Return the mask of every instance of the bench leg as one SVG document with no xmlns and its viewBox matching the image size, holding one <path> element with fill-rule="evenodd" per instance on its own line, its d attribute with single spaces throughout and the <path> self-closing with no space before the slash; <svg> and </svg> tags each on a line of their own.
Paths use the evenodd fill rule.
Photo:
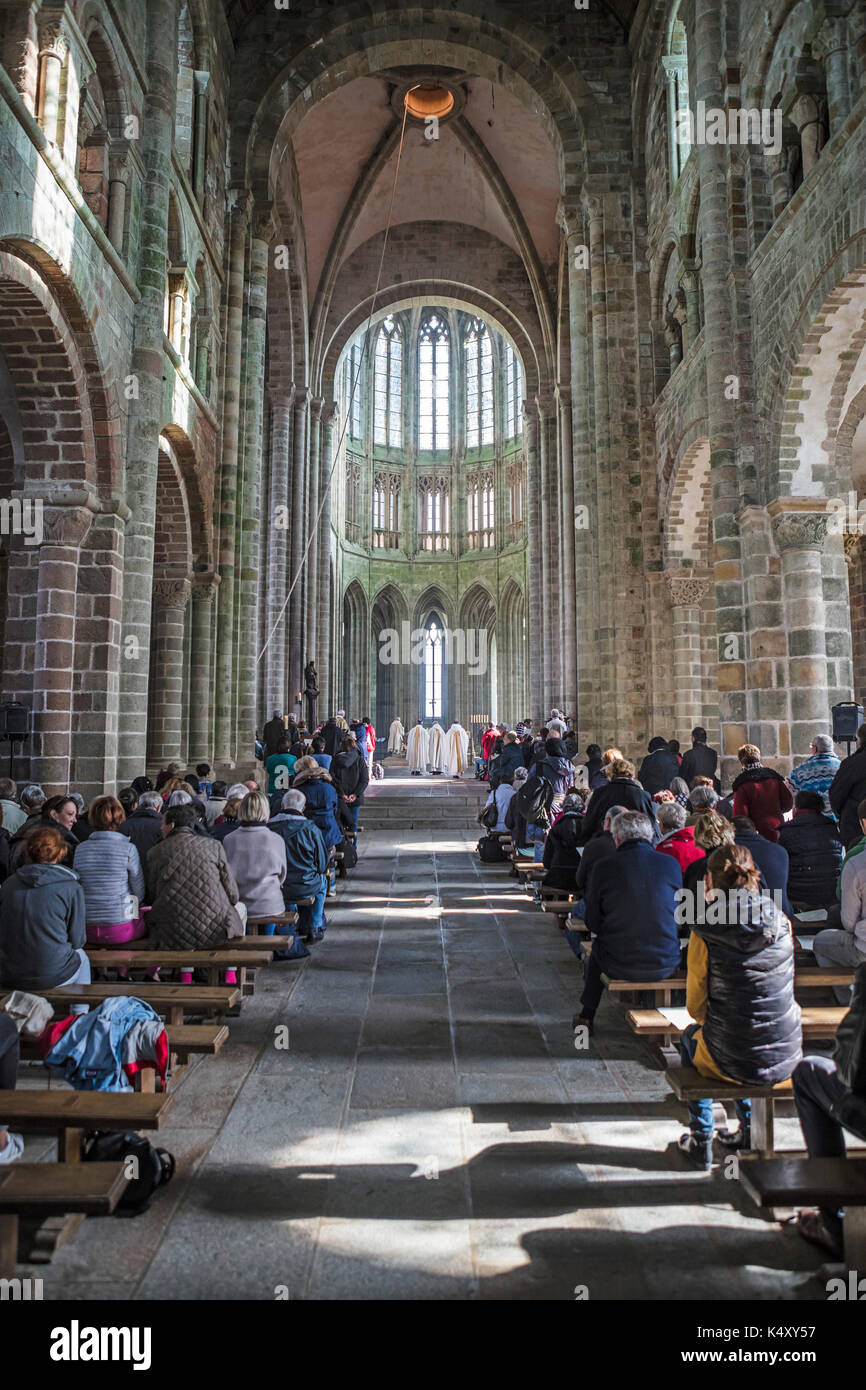
<svg viewBox="0 0 866 1390">
<path fill-rule="evenodd" d="M 763 1156 L 772 1156 L 774 1149 L 774 1101 L 771 1097 L 752 1100 L 751 1107 L 751 1141 L 752 1149 L 757 1151 Z"/>
<path fill-rule="evenodd" d="M 843 1226 L 844 1234 L 844 1251 L 846 1267 L 850 1270 L 859 1271 L 866 1269 L 866 1206 L 853 1206 L 845 1209 Z"/>
<path fill-rule="evenodd" d="M 17 1259 L 18 1241 L 18 1217 L 13 1214 L 0 1216 L 0 1278 L 8 1279 L 13 1277 Z"/>
<path fill-rule="evenodd" d="M 181 1004 L 170 1004 L 167 1009 L 167 1014 L 166 1021 L 169 1026 L 182 1026 L 184 1021 L 184 1006 Z"/>
<path fill-rule="evenodd" d="M 58 1162 L 81 1162 L 82 1147 L 85 1131 L 80 1128 L 65 1128 L 58 1134 Z"/>
</svg>

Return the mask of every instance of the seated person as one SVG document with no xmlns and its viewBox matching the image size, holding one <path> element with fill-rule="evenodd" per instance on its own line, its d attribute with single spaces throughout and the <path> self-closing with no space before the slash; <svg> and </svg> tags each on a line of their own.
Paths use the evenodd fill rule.
<svg viewBox="0 0 866 1390">
<path fill-rule="evenodd" d="M 107 946 L 119 945 L 146 935 L 146 929 L 140 911 L 145 891 L 145 877 L 138 850 L 129 836 L 120 832 L 125 820 L 122 804 L 115 797 L 103 796 L 95 799 L 89 808 L 90 835 L 75 851 L 73 866 L 80 879 L 85 897 L 86 933 L 88 942 Z"/>
<path fill-rule="evenodd" d="M 585 846 L 597 834 L 601 833 L 606 813 L 611 806 L 621 804 L 629 810 L 639 811 L 649 819 L 655 831 L 656 825 L 652 797 L 635 778 L 635 765 L 624 758 L 614 758 L 605 764 L 608 775 L 608 785 L 595 790 L 590 798 L 584 819 L 581 841 Z"/>
<path fill-rule="evenodd" d="M 211 790 L 205 802 L 206 820 L 207 827 L 211 831 L 218 817 L 222 815 L 226 804 L 228 787 L 224 781 L 216 780 L 211 785 Z"/>
<path fill-rule="evenodd" d="M 490 807 L 496 805 L 497 817 L 492 833 L 505 833 L 507 829 L 505 818 L 515 789 L 513 784 L 506 782 L 501 782 L 496 785 L 495 789 L 491 789 L 486 800 L 479 810 L 477 819 L 481 823 L 485 811 Z"/>
<path fill-rule="evenodd" d="M 268 824 L 269 830 L 281 838 L 285 846 L 287 873 L 283 888 L 283 895 L 286 911 L 297 906 L 299 917 L 299 936 L 305 940 L 319 941 L 323 937 L 326 926 L 324 908 L 327 886 L 326 873 L 328 862 L 328 852 L 320 830 L 316 824 L 305 817 L 305 797 L 302 791 L 291 789 L 283 795 L 283 809 Z M 312 905 L 299 904 L 300 898 L 314 898 Z"/>
<path fill-rule="evenodd" d="M 702 848 L 695 843 L 694 828 L 686 826 L 686 812 L 684 806 L 676 801 L 662 803 L 657 808 L 657 821 L 663 836 L 655 847 L 657 852 L 668 855 L 677 861 L 683 874 L 691 863 L 705 857 Z"/>
<path fill-rule="evenodd" d="M 823 929 L 814 936 L 813 949 L 818 965 L 823 968 L 848 968 L 855 970 L 866 961 L 866 855 L 849 851 L 844 860 L 840 881 L 841 910 L 839 917 L 831 910 L 831 920 L 839 921 L 841 925 Z M 848 1005 L 851 999 L 851 988 L 847 986 L 833 987 L 837 1003 Z M 858 804 L 861 825 L 866 835 L 866 799 Z"/>
<path fill-rule="evenodd" d="M 753 744 L 743 744 L 738 751 L 737 756 L 743 770 L 733 782 L 733 818 L 744 817 L 751 819 L 757 832 L 768 841 L 775 843 L 785 814 L 793 808 L 793 797 L 783 777 L 773 769 L 762 764 L 760 748 Z"/>
<path fill-rule="evenodd" d="M 794 1098 L 809 1158 L 838 1158 L 846 1155 L 844 1130 L 866 1140 L 866 1078 L 863 1074 L 863 1059 L 866 1055 L 866 964 L 857 969 L 852 1006 L 837 1031 L 834 1059 L 818 1056 L 805 1057 L 793 1072 Z M 843 1215 L 838 1209 L 826 1206 L 816 1210 L 803 1210 L 798 1215 L 797 1228 L 805 1239 L 827 1250 L 837 1259 L 843 1259 Z"/>
<path fill-rule="evenodd" d="M 330 770 L 332 760 L 332 756 L 325 751 L 325 741 L 323 737 L 317 734 L 313 737 L 311 745 L 313 760 L 326 771 Z"/>
<path fill-rule="evenodd" d="M 209 764 L 203 762 L 196 765 L 196 773 L 198 780 L 198 791 L 205 801 L 210 797 L 212 790 L 212 783 L 210 779 L 211 773 L 211 768 Z"/>
<path fill-rule="evenodd" d="M 337 819 L 339 796 L 331 775 L 310 756 L 305 756 L 297 760 L 292 786 L 303 793 L 305 800 L 305 815 L 315 823 L 321 832 L 329 852 L 342 842 L 344 835 Z"/>
<path fill-rule="evenodd" d="M 18 1027 L 8 1013 L 0 1012 L 0 1091 L 12 1091 L 16 1089 L 17 1073 L 20 1051 Z M 20 1158 L 23 1151 L 23 1137 L 19 1134 L 10 1132 L 7 1125 L 0 1121 L 0 1166 L 10 1164 Z"/>
<path fill-rule="evenodd" d="M 285 847 L 273 838 L 268 829 L 270 810 L 267 796 L 261 790 L 247 793 L 240 806 L 237 830 L 223 842 L 226 860 L 237 885 L 240 900 L 245 905 L 247 917 L 280 916 L 284 910 L 282 889 L 287 873 Z M 266 925 L 265 934 L 273 934 Z"/>
<path fill-rule="evenodd" d="M 605 815 L 603 832 L 595 837 L 583 848 L 575 879 L 575 890 L 579 898 L 572 912 L 572 917 L 585 921 L 586 899 L 589 889 L 590 876 L 595 865 L 615 853 L 616 847 L 614 843 L 611 827 L 617 816 L 625 811 L 625 807 L 611 806 Z"/>
<path fill-rule="evenodd" d="M 715 849 L 707 860 L 705 921 L 692 924 L 688 953 L 687 976 L 687 1009 L 696 1022 L 684 1031 L 681 1041 L 682 1065 L 693 1065 L 702 1076 L 744 1084 L 773 1085 L 790 1077 L 802 1054 L 800 1010 L 794 998 L 794 943 L 790 922 L 761 891 L 759 871 L 747 848 L 734 844 Z M 713 1104 L 710 1098 L 689 1102 L 690 1130 L 679 1138 L 679 1150 L 698 1167 L 707 1172 L 712 1167 Z M 750 1102 L 738 1099 L 735 1103 L 740 1126 L 719 1134 L 720 1143 L 730 1148 L 750 1148 Z"/>
<path fill-rule="evenodd" d="M 31 831 L 27 840 L 27 861 L 10 876 L 0 889 L 0 988 L 40 992 L 64 985 L 87 984 L 91 983 L 91 966 L 85 950 L 85 896 L 77 874 L 63 863 L 68 846 L 60 827 L 45 824 Z M 77 1005 L 71 1011 L 77 1013 L 88 1013 L 88 1005 Z"/>
<path fill-rule="evenodd" d="M 238 825 L 238 815 L 241 804 L 249 789 L 243 784 L 234 784 L 227 789 L 226 802 L 222 812 L 215 820 L 211 828 L 211 837 L 222 840 L 236 829 Z"/>
<path fill-rule="evenodd" d="M 149 900 L 152 904 L 147 928 L 162 950 L 216 949 L 232 938 L 244 935 L 244 923 L 237 909 L 239 893 L 222 844 L 212 837 L 198 835 L 195 831 L 196 813 L 191 803 L 166 809 L 163 819 L 163 841 L 149 851 L 146 867 Z"/>
<path fill-rule="evenodd" d="M 78 817 L 78 806 L 71 796 L 57 795 L 44 800 L 40 806 L 38 816 L 35 820 L 31 817 L 11 840 L 10 868 L 13 872 L 29 860 L 29 838 L 32 827 L 52 827 L 60 832 L 65 847 L 62 863 L 68 867 L 72 865 L 74 853 L 79 843 L 72 830 Z"/>
<path fill-rule="evenodd" d="M 268 777 L 268 793 L 282 792 L 289 788 L 294 773 L 296 757 L 290 750 L 291 746 L 289 737 L 284 737 L 279 740 L 277 747 L 277 752 L 268 757 L 265 765 Z"/>
<path fill-rule="evenodd" d="M 709 779 L 696 778 L 691 787 L 689 794 L 687 824 L 694 825 L 698 817 L 709 810 L 714 810 L 719 800 L 718 795 L 713 787 L 709 783 Z"/>
<path fill-rule="evenodd" d="M 561 814 L 555 820 L 548 833 L 544 846 L 542 862 L 547 872 L 541 886 L 569 893 L 574 890 L 576 874 L 580 863 L 581 852 L 579 846 L 583 817 L 583 797 L 577 793 L 571 792 L 566 795 Z"/>
<path fill-rule="evenodd" d="M 616 979 L 654 981 L 669 978 L 680 964 L 680 947 L 675 914 L 678 894 L 682 887 L 682 875 L 678 864 L 668 856 L 653 852 L 654 823 L 640 811 L 626 811 L 613 820 L 612 831 L 616 853 L 595 865 L 586 902 L 586 920 L 596 934 L 592 953 L 587 963 L 580 1012 L 575 1024 L 591 1027 L 604 989 L 602 973 Z"/>
<path fill-rule="evenodd" d="M 517 794 L 524 783 L 528 780 L 529 774 L 528 767 L 520 766 L 515 769 L 512 785 L 513 795 L 509 800 L 504 819 L 505 829 L 511 832 L 513 844 L 518 849 L 523 850 L 528 848 L 528 830 L 525 820 L 518 810 L 518 799 Z"/>
<path fill-rule="evenodd" d="M 805 910 L 832 905 L 835 901 L 835 891 L 844 852 L 838 823 L 834 815 L 826 811 L 823 794 L 813 790 L 803 790 L 796 793 L 793 819 L 781 825 L 778 842 L 789 855 L 787 892 L 795 911 L 799 908 Z"/>
<path fill-rule="evenodd" d="M 524 766 L 522 745 L 518 742 L 517 735 L 512 731 L 508 731 L 503 735 L 501 752 L 490 769 L 490 786 L 495 789 L 500 783 L 512 783 L 515 771 L 520 767 Z"/>
<path fill-rule="evenodd" d="M 733 821 L 735 843 L 748 849 L 762 877 L 762 890 L 767 892 L 780 907 L 782 912 L 790 918 L 793 914 L 787 892 L 789 863 L 787 851 L 780 845 L 759 834 L 756 827 L 747 816 L 734 816 Z"/>
<path fill-rule="evenodd" d="M 686 868 L 683 875 L 683 887 L 693 894 L 697 894 L 699 882 L 704 880 L 706 869 L 706 857 L 715 849 L 734 842 L 734 828 L 731 822 L 714 811 L 710 810 L 698 816 L 693 827 L 695 847 L 703 850 L 703 858 L 693 860 Z"/>
</svg>

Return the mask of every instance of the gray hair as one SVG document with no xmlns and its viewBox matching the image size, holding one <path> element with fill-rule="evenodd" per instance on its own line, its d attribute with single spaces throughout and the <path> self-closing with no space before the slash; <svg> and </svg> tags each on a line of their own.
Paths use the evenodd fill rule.
<svg viewBox="0 0 866 1390">
<path fill-rule="evenodd" d="M 163 802 L 160 793 L 153 791 L 143 792 L 138 801 L 139 808 L 153 810 L 158 812 L 162 812 Z"/>
<path fill-rule="evenodd" d="M 664 802 L 657 808 L 657 817 L 660 827 L 667 832 L 678 830 L 684 828 L 686 817 L 686 813 L 682 805 L 676 802 Z"/>
<path fill-rule="evenodd" d="M 603 828 L 607 829 L 611 828 L 615 819 L 626 812 L 626 808 L 620 805 L 616 805 L 609 808 L 605 814 Z"/>
<path fill-rule="evenodd" d="M 829 754 L 833 753 L 833 741 L 831 737 L 826 735 L 818 735 L 812 740 L 818 754 Z"/>
<path fill-rule="evenodd" d="M 712 810 L 720 798 L 713 787 L 699 786 L 692 789 L 689 795 L 690 805 L 694 811 L 703 810 Z"/>
<path fill-rule="evenodd" d="M 165 806 L 166 810 L 179 806 L 190 804 L 193 800 L 192 796 L 189 792 L 179 789 L 175 789 L 169 796 Z"/>
<path fill-rule="evenodd" d="M 68 799 L 72 800 L 76 806 L 80 815 L 85 810 L 85 802 L 83 796 L 79 793 L 72 792 L 68 794 Z"/>
<path fill-rule="evenodd" d="M 46 795 L 42 787 L 37 784 L 29 784 L 22 791 L 20 795 L 20 802 L 23 808 L 32 811 L 37 810 L 46 801 Z"/>
<path fill-rule="evenodd" d="M 303 812 L 306 802 L 306 796 L 299 790 L 290 789 L 284 793 L 281 803 L 283 810 L 290 811 Z"/>
<path fill-rule="evenodd" d="M 652 843 L 654 834 L 654 828 L 650 817 L 642 812 L 630 810 L 626 810 L 616 817 L 612 824 L 613 837 L 617 846 L 626 842 L 643 840 Z"/>
<path fill-rule="evenodd" d="M 249 788 L 244 784 L 237 783 L 228 788 L 226 800 L 236 799 L 241 800 L 249 793 Z"/>
<path fill-rule="evenodd" d="M 512 785 L 516 786 L 526 780 L 529 775 L 529 771 L 525 766 L 516 768 L 513 777 Z"/>
</svg>

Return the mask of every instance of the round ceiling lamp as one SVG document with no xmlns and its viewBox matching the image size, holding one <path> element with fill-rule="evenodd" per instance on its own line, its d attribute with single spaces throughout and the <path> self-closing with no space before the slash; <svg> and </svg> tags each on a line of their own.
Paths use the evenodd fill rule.
<svg viewBox="0 0 866 1390">
<path fill-rule="evenodd" d="M 443 119 L 451 113 L 455 104 L 454 94 L 449 88 L 437 83 L 418 83 L 405 92 L 404 101 L 407 114 L 419 120 L 425 121 L 431 118 Z"/>
</svg>

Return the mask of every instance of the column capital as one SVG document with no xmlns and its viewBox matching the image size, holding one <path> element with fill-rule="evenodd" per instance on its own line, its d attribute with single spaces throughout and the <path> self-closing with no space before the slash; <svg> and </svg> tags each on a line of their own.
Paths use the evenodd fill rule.
<svg viewBox="0 0 866 1390">
<path fill-rule="evenodd" d="M 561 410 L 570 409 L 572 404 L 572 395 L 571 388 L 563 385 L 557 384 L 555 388 L 555 396 L 557 403 Z"/>
<path fill-rule="evenodd" d="M 240 221 L 248 222 L 252 211 L 253 203 L 253 198 L 249 189 L 240 185 L 233 185 L 227 192 L 227 205 L 230 216 Z"/>
<path fill-rule="evenodd" d="M 37 16 L 37 26 L 39 54 L 52 54 L 63 61 L 69 49 L 69 39 L 63 27 L 65 7 L 42 7 Z"/>
<path fill-rule="evenodd" d="M 335 401 L 323 403 L 322 417 L 323 422 L 327 425 L 331 425 L 336 421 L 339 416 L 340 410 L 339 402 Z"/>
<path fill-rule="evenodd" d="M 221 581 L 221 576 L 214 572 L 205 572 L 193 575 L 190 581 L 194 598 L 208 603 L 212 602 L 215 597 Z"/>
<path fill-rule="evenodd" d="M 543 420 L 549 418 L 554 413 L 554 393 L 549 387 L 538 392 L 535 399 L 539 419 Z"/>
<path fill-rule="evenodd" d="M 295 402 L 296 389 L 293 382 L 287 386 L 281 383 L 268 384 L 267 389 L 269 404 L 271 408 L 291 409 Z"/>
<path fill-rule="evenodd" d="M 322 397 L 311 397 L 310 404 L 310 408 L 311 418 L 315 420 L 321 420 L 326 400 Z"/>
<path fill-rule="evenodd" d="M 294 404 L 295 411 L 299 413 L 306 413 L 312 399 L 312 393 L 311 388 L 305 386 L 300 388 L 295 387 Z"/>
<path fill-rule="evenodd" d="M 189 599 L 192 587 L 189 578 L 184 578 L 175 577 L 155 580 L 153 586 L 153 601 L 155 607 L 163 609 L 175 609 L 180 610 L 185 608 Z"/>
<path fill-rule="evenodd" d="M 604 206 L 604 196 L 602 191 L 590 185 L 585 185 L 582 191 L 582 206 L 587 217 L 592 221 L 598 220 L 603 216 Z"/>
<path fill-rule="evenodd" d="M 262 202 L 254 202 L 251 209 L 251 226 L 253 238 L 269 244 L 276 234 L 277 222 L 272 203 Z"/>
<path fill-rule="evenodd" d="M 673 607 L 695 606 L 700 604 L 709 589 L 710 577 L 688 569 L 666 571 L 664 576 L 667 583 Z"/>
<path fill-rule="evenodd" d="M 830 516 L 821 498 L 777 498 L 768 505 L 767 512 L 770 518 L 776 547 L 780 553 L 793 550 L 822 550 L 829 530 Z"/>
<path fill-rule="evenodd" d="M 848 566 L 851 568 L 859 557 L 861 551 L 862 535 L 857 532 L 853 532 L 849 531 L 844 533 L 843 540 L 845 559 Z"/>
<path fill-rule="evenodd" d="M 90 529 L 95 514 L 100 511 L 100 504 L 96 498 L 89 496 L 82 504 L 75 502 L 67 504 L 47 502 L 41 508 L 41 534 L 40 545 L 79 548 Z M 32 499 L 35 506 L 39 505 L 41 499 Z"/>
<path fill-rule="evenodd" d="M 565 198 L 561 198 L 558 203 L 556 211 L 556 223 L 567 238 L 583 238 L 583 213 L 580 195 L 575 194 Z"/>
</svg>

